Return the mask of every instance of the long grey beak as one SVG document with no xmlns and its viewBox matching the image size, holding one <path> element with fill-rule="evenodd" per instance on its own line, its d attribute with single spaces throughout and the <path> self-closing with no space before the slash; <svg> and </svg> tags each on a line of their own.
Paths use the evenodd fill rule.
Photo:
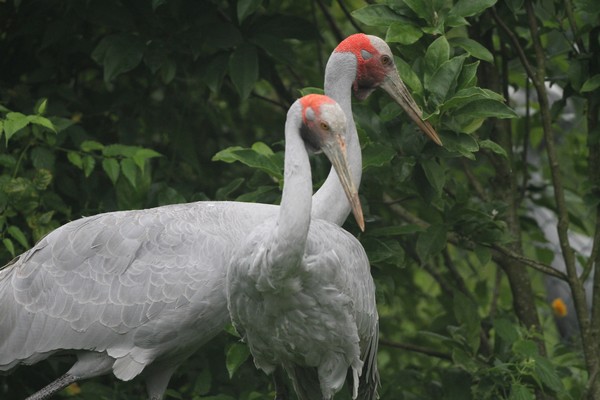
<svg viewBox="0 0 600 400">
<path fill-rule="evenodd" d="M 365 227 L 362 209 L 356 186 L 351 177 L 349 165 L 347 160 L 345 143 L 342 134 L 336 134 L 336 140 L 330 141 L 322 146 L 322 150 L 329 159 L 333 166 L 338 176 L 345 193 L 351 205 L 352 212 L 362 232 L 364 232 Z"/>
<path fill-rule="evenodd" d="M 396 72 L 390 75 L 387 75 L 381 86 L 407 113 L 410 117 L 417 125 L 432 141 L 441 146 L 443 145 L 438 135 L 430 123 L 422 119 L 422 112 L 415 102 L 409 91 Z"/>
</svg>

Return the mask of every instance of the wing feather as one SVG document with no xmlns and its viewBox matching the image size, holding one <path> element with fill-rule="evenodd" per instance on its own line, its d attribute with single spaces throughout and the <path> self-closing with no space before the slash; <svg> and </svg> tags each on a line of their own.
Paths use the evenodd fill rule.
<svg viewBox="0 0 600 400">
<path fill-rule="evenodd" d="M 78 349 L 108 352 L 111 357 L 127 359 L 115 366 L 115 373 L 122 378 L 131 378 L 155 358 L 173 348 L 188 356 L 184 349 L 187 343 L 202 343 L 213 337 L 227 322 L 226 302 L 222 287 L 226 270 L 225 264 L 233 247 L 257 222 L 276 212 L 277 208 L 239 203 L 206 203 L 200 202 L 145 210 L 107 213 L 76 220 L 53 231 L 32 248 L 0 270 L 0 370 L 8 370 L 20 362 L 31 363 L 61 349 Z M 209 318 L 201 324 L 197 321 L 202 316 Z"/>
</svg>

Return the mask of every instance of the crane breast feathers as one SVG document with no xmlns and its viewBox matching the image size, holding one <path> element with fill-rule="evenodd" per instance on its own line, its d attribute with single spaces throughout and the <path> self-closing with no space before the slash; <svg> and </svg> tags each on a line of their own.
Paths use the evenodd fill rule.
<svg viewBox="0 0 600 400">
<path fill-rule="evenodd" d="M 52 232 L 11 267 L 14 299 L 30 313 L 42 313 L 68 322 L 76 331 L 85 331 L 95 321 L 118 332 L 122 333 L 142 324 L 165 307 L 180 307 L 188 303 L 199 288 L 207 284 L 207 276 L 211 271 L 212 260 L 208 260 L 202 250 L 218 246 L 216 237 L 210 235 L 199 240 L 199 231 L 187 216 L 180 213 L 166 214 L 163 209 L 162 213 L 141 212 L 115 212 L 74 221 Z M 195 245 L 199 241 L 203 246 Z"/>
</svg>

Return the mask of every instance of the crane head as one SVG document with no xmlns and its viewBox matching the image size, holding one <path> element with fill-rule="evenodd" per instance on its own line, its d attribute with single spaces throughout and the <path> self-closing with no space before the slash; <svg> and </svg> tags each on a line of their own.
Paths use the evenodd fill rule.
<svg viewBox="0 0 600 400">
<path fill-rule="evenodd" d="M 307 148 L 313 151 L 323 151 L 332 164 L 338 176 L 345 193 L 351 205 L 353 214 L 361 230 L 364 231 L 364 219 L 356 185 L 352 179 L 346 153 L 346 147 L 344 137 L 347 123 L 345 114 L 337 102 L 325 95 L 311 94 L 301 98 L 303 128 L 301 130 L 301 134 Z"/>
<path fill-rule="evenodd" d="M 432 125 L 423 119 L 421 110 L 403 82 L 395 65 L 393 55 L 387 43 L 377 36 L 361 34 L 355 34 L 348 37 L 337 46 L 333 53 L 340 53 L 349 52 L 354 54 L 357 60 L 356 77 L 353 84 L 353 91 L 359 100 L 364 100 L 375 90 L 380 87 L 385 91 L 406 111 L 409 116 L 426 135 L 438 145 L 442 145 L 441 140 Z"/>
</svg>

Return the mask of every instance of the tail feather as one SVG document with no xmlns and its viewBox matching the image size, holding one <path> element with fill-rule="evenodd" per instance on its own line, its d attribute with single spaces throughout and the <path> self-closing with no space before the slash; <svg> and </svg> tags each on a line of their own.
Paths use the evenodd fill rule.
<svg viewBox="0 0 600 400">
<path fill-rule="evenodd" d="M 377 365 L 377 357 L 379 333 L 378 322 L 373 334 L 363 354 L 363 359 L 364 361 L 363 370 L 359 380 L 358 400 L 374 400 L 380 398 L 377 391 L 380 384 L 380 378 Z"/>
<path fill-rule="evenodd" d="M 321 391 L 317 368 L 312 367 L 289 366 L 285 368 L 292 382 L 295 391 L 299 400 L 313 400 L 322 399 L 323 396 Z"/>
</svg>

